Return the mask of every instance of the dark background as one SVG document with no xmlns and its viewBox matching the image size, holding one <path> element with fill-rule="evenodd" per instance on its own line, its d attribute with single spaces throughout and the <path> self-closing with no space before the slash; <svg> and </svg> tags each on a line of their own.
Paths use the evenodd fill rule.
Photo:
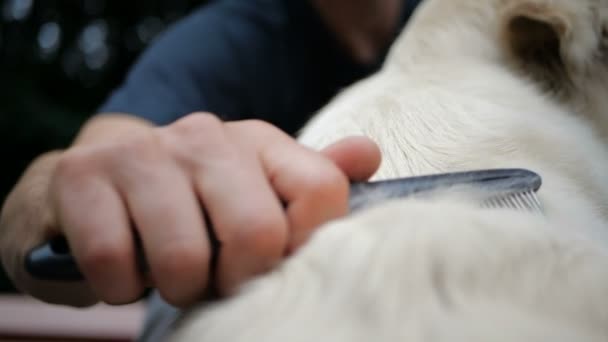
<svg viewBox="0 0 608 342">
<path fill-rule="evenodd" d="M 130 65 L 158 33 L 196 7 L 208 1 L 202 0 L 0 0 L 0 175 L 0 203 L 4 202 L 5 197 L 30 161 L 42 152 L 67 146 L 81 125 L 122 80 Z M 0 268 L 0 292 L 14 291 Z"/>
</svg>

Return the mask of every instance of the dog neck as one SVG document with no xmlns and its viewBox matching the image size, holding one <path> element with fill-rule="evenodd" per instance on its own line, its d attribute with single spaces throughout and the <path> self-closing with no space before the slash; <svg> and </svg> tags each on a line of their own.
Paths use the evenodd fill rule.
<svg viewBox="0 0 608 342">
<path fill-rule="evenodd" d="M 518 60 L 521 56 L 515 56 L 505 41 L 506 13 L 510 6 L 525 5 L 528 1 L 474 0 L 427 0 L 421 4 L 401 35 L 394 44 L 384 65 L 385 69 L 395 68 L 407 73 L 424 73 L 424 78 L 440 82 L 445 78 L 442 72 L 452 72 L 456 68 L 483 68 L 500 69 L 536 86 L 544 96 L 565 107 L 574 115 L 585 119 L 608 145 L 608 94 L 608 60 L 597 57 L 605 54 L 602 49 L 602 37 L 597 37 L 598 15 L 593 18 L 585 18 L 585 11 L 573 12 L 569 7 L 565 15 L 575 29 L 561 44 L 561 52 L 565 62 L 563 73 L 568 75 L 564 80 L 552 79 L 554 70 L 529 69 L 524 65 L 526 61 Z M 547 87 L 546 81 L 557 84 L 557 88 Z M 540 0 L 531 2 L 537 5 L 544 2 Z M 444 71 L 442 65 L 446 66 Z"/>
</svg>

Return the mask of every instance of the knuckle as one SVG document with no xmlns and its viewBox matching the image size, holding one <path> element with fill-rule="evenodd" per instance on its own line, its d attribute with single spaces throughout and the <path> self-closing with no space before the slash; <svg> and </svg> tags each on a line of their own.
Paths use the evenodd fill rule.
<svg viewBox="0 0 608 342">
<path fill-rule="evenodd" d="M 200 135 L 210 131 L 212 132 L 221 129 L 223 123 L 217 116 L 210 113 L 192 113 L 170 125 L 171 128 L 177 133 L 183 136 L 200 136 Z"/>
<path fill-rule="evenodd" d="M 118 141 L 103 147 L 103 151 L 104 159 L 101 168 L 105 174 L 113 179 L 123 186 L 126 184 L 137 184 L 146 181 L 157 180 L 160 168 L 167 163 L 169 159 L 165 150 L 161 145 L 157 133 L 149 133 L 131 137 L 122 141 Z"/>
<path fill-rule="evenodd" d="M 152 265 L 160 294 L 166 301 L 174 305 L 181 306 L 189 304 L 198 298 L 206 286 L 208 265 L 211 256 L 203 249 L 199 247 L 175 243 L 164 248 L 158 252 L 158 260 L 156 264 Z"/>
<path fill-rule="evenodd" d="M 115 266 L 128 261 L 127 251 L 122 249 L 118 244 L 99 242 L 101 241 L 94 241 L 96 242 L 89 243 L 84 250 L 80 259 L 81 264 L 84 269 L 91 273 L 95 273 L 100 272 L 104 269 L 109 269 Z"/>
<path fill-rule="evenodd" d="M 77 147 L 67 151 L 60 157 L 55 170 L 55 176 L 60 180 L 65 180 L 69 182 L 81 180 L 89 177 L 94 174 L 109 172 L 115 174 L 119 174 L 126 169 L 133 171 L 138 171 L 154 170 L 148 166 L 152 164 L 157 164 L 162 160 L 164 153 L 157 134 L 151 133 L 140 134 L 124 139 L 117 140 L 106 144 L 101 144 L 94 147 Z"/>
<path fill-rule="evenodd" d="M 159 272 L 165 275 L 181 275 L 195 269 L 201 269 L 204 262 L 208 259 L 208 255 L 200 247 L 190 246 L 185 243 L 171 243 L 159 250 L 158 255 L 157 268 Z"/>
<path fill-rule="evenodd" d="M 262 213 L 254 213 L 242 218 L 239 224 L 235 226 L 239 227 L 233 235 L 233 243 L 243 247 L 259 255 L 268 254 L 274 255 L 283 249 L 286 242 L 287 227 L 287 223 L 285 218 L 269 215 L 265 215 Z"/>
<path fill-rule="evenodd" d="M 100 299 L 109 304 L 116 305 L 128 304 L 139 299 L 143 293 L 144 289 L 143 285 L 137 281 L 137 276 L 134 277 L 121 271 L 117 274 L 117 270 L 121 269 L 124 264 L 132 262 L 127 249 L 121 248 L 118 244 L 94 242 L 87 247 L 80 258 L 79 262 L 85 274 L 87 274 L 97 280 L 101 277 L 108 277 L 110 273 L 115 277 L 121 277 L 120 282 L 116 282 L 104 280 L 96 284 L 96 292 L 98 292 Z"/>
<path fill-rule="evenodd" d="M 307 181 L 307 188 L 310 196 L 321 205 L 330 202 L 346 200 L 348 196 L 349 184 L 347 177 L 335 167 L 327 167 L 321 172 L 315 173 L 311 173 Z"/>
<path fill-rule="evenodd" d="M 213 114 L 201 113 L 194 113 L 176 122 L 162 130 L 163 142 L 174 158 L 181 162 L 198 164 L 202 159 L 211 156 L 222 156 L 226 153 L 227 139 L 224 133 L 224 123 Z"/>
<path fill-rule="evenodd" d="M 245 137 L 250 140 L 253 139 L 271 139 L 277 142 L 285 143 L 291 139 L 287 134 L 269 122 L 257 119 L 249 119 L 247 120 L 232 122 L 227 124 L 231 131 L 235 133 L 236 136 L 241 137 Z"/>
<path fill-rule="evenodd" d="M 133 136 L 122 141 L 118 141 L 108 146 L 108 150 L 106 152 L 111 159 L 115 159 L 120 162 L 157 161 L 162 154 L 161 144 L 157 134 L 153 133 L 146 133 Z"/>
<path fill-rule="evenodd" d="M 85 150 L 75 149 L 66 152 L 58 159 L 55 170 L 55 177 L 61 180 L 81 179 L 89 176 L 94 170 L 93 159 L 91 153 Z"/>
</svg>

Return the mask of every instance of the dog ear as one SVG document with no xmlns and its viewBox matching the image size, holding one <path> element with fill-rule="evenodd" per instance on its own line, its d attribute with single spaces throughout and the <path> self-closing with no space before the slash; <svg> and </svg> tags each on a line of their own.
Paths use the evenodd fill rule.
<svg viewBox="0 0 608 342">
<path fill-rule="evenodd" d="M 565 52 L 567 41 L 571 35 L 572 23 L 568 20 L 567 13 L 561 13 L 548 6 L 542 6 L 537 3 L 540 1 L 518 1 L 517 4 L 505 10 L 502 21 L 503 42 L 511 61 L 526 74 L 542 84 L 547 90 L 560 93 L 566 90 L 570 82 L 568 69 L 569 65 L 568 57 Z"/>
</svg>

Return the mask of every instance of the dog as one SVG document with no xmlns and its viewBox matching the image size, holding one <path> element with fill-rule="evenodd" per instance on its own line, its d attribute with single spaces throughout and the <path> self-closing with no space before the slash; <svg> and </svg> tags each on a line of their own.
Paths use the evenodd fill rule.
<svg viewBox="0 0 608 342">
<path fill-rule="evenodd" d="M 608 95 L 608 0 L 425 0 L 394 44 L 381 71 L 343 91 L 306 126 L 298 140 L 316 150 L 349 135 L 366 135 L 379 143 L 384 159 L 375 180 L 443 172 L 496 168 L 529 168 L 543 176 L 543 186 L 538 194 L 543 206 L 543 214 L 505 209 L 482 209 L 471 201 L 467 191 L 429 198 L 412 198 L 386 202 L 321 227 L 308 244 L 274 271 L 247 284 L 234 298 L 193 310 L 176 328 L 171 340 L 183 342 L 206 341 L 335 341 L 410 341 L 417 342 L 472 341 L 608 341 Z"/>
</svg>

